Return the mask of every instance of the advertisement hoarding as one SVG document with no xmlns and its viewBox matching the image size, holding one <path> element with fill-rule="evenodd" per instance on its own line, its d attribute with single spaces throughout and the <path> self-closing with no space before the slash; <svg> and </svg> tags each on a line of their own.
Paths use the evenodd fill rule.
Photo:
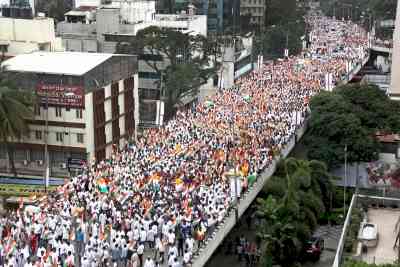
<svg viewBox="0 0 400 267">
<path fill-rule="evenodd" d="M 75 86 L 58 84 L 39 84 L 36 89 L 37 96 L 42 104 L 46 105 L 47 102 L 49 106 L 57 106 L 76 107 L 80 108 L 84 107 L 84 90 L 82 86 Z"/>
</svg>

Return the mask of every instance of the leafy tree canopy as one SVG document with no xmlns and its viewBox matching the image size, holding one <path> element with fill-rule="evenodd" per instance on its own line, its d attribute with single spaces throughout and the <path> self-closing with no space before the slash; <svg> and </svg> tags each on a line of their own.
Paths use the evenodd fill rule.
<svg viewBox="0 0 400 267">
<path fill-rule="evenodd" d="M 335 14 L 337 18 L 345 17 L 349 17 L 356 21 L 360 20 L 363 14 L 365 18 L 370 15 L 375 19 L 381 20 L 382 19 L 394 19 L 395 17 L 396 6 L 397 0 L 320 0 L 321 8 L 327 15 L 332 16 Z"/>
<path fill-rule="evenodd" d="M 195 36 L 176 31 L 172 29 L 151 26 L 138 32 L 135 39 L 128 43 L 119 43 L 117 46 L 117 53 L 137 54 L 154 72 L 158 73 L 162 80 L 158 82 L 161 88 L 161 83 L 164 91 L 163 95 L 166 99 L 167 103 L 166 108 L 166 117 L 171 116 L 173 112 L 173 105 L 178 104 L 181 96 L 190 91 L 197 90 L 201 84 L 205 83 L 210 76 L 214 75 L 219 66 L 215 59 L 221 52 L 219 40 L 205 37 L 200 35 Z M 162 62 L 164 57 L 166 62 Z"/>
<path fill-rule="evenodd" d="M 348 161 L 353 162 L 370 161 L 376 159 L 379 146 L 375 139 L 375 134 L 377 131 L 392 132 L 400 132 L 400 104 L 392 100 L 382 91 L 377 87 L 372 85 L 359 84 L 339 86 L 335 92 L 323 92 L 312 99 L 310 104 L 311 112 L 311 117 L 309 133 L 304 140 L 308 148 L 308 157 L 311 159 L 318 159 L 327 163 L 330 168 L 341 164 L 344 160 L 344 148 L 347 143 L 348 151 Z"/>
<path fill-rule="evenodd" d="M 264 199 L 257 199 L 258 206 L 257 215 L 264 221 L 258 232 L 259 237 L 263 240 L 265 255 L 265 259 L 271 258 L 282 266 L 293 266 L 298 261 L 305 243 L 310 237 L 312 232 L 315 228 L 320 214 L 324 213 L 325 209 L 329 200 L 329 194 L 333 191 L 333 187 L 330 176 L 324 163 L 317 161 L 307 161 L 290 158 L 280 162 L 274 176 L 265 185 L 264 192 L 268 197 Z"/>
<path fill-rule="evenodd" d="M 302 47 L 302 42 L 301 37 L 306 33 L 306 25 L 304 20 L 305 10 L 294 0 L 270 0 L 266 2 L 267 9 L 265 24 L 265 29 L 259 34 L 255 44 L 255 54 L 263 54 L 266 59 L 275 59 L 283 56 L 285 47 L 289 48 L 289 54 L 296 54 L 300 52 Z"/>
</svg>

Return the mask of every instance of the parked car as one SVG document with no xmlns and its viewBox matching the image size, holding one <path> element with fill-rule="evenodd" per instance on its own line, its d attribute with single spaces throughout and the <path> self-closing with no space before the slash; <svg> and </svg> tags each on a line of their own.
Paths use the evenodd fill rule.
<svg viewBox="0 0 400 267">
<path fill-rule="evenodd" d="M 318 261 L 322 252 L 324 249 L 324 239 L 321 237 L 317 236 L 313 236 L 311 239 L 306 242 L 305 251 L 305 257 L 310 260 L 314 261 Z"/>
<path fill-rule="evenodd" d="M 366 247 L 376 247 L 379 239 L 378 230 L 378 228 L 376 224 L 368 223 L 363 223 L 362 225 L 362 229 L 360 234 L 359 239 Z"/>
</svg>

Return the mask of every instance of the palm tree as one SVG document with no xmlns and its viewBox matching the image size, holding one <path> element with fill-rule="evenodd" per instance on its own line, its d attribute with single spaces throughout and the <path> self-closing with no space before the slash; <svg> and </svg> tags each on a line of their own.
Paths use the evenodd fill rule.
<svg viewBox="0 0 400 267">
<path fill-rule="evenodd" d="M 3 69 L 0 73 L 0 142 L 2 142 L 6 149 L 8 155 L 9 163 L 11 167 L 11 172 L 17 177 L 17 173 L 14 162 L 14 142 L 29 134 L 29 129 L 27 119 L 32 118 L 33 113 L 31 108 L 33 101 L 33 96 L 28 91 L 24 91 L 18 88 L 12 80 L 12 76 L 8 75 Z"/>
<path fill-rule="evenodd" d="M 258 233 L 259 236 L 263 241 L 266 258 L 272 257 L 274 260 L 283 266 L 293 266 L 303 246 L 305 241 L 309 239 L 310 235 L 317 225 L 317 219 L 325 210 L 324 202 L 322 201 L 324 194 L 328 194 L 331 189 L 330 177 L 324 164 L 317 161 L 310 161 L 300 160 L 293 158 L 288 158 L 280 163 L 275 175 L 266 185 L 264 189 L 269 196 L 266 200 L 258 199 L 258 210 L 257 215 L 264 221 Z"/>
</svg>

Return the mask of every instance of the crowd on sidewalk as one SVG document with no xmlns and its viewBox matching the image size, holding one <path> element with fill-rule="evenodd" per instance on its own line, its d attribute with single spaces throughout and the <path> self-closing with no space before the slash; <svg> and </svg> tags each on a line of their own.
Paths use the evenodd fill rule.
<svg viewBox="0 0 400 267">
<path fill-rule="evenodd" d="M 236 86 L 220 90 L 191 109 L 177 112 L 176 117 L 161 128 L 147 130 L 137 142 L 129 144 L 122 149 L 116 147 L 110 158 L 88 164 L 84 171 L 54 193 L 39 199 L 39 205 L 21 208 L 0 218 L 0 266 L 26 267 L 33 266 L 81 266 L 86 267 L 109 266 L 130 266 L 153 267 L 158 265 L 176 267 L 190 266 L 193 257 L 206 238 L 214 233 L 215 229 L 221 226 L 235 198 L 232 188 L 231 174 L 240 176 L 239 194 L 249 189 L 255 179 L 272 161 L 273 157 L 279 153 L 305 119 L 310 98 L 322 89 L 326 72 L 334 73 L 334 83 L 339 82 L 346 70 L 345 60 L 361 60 L 365 55 L 367 41 L 365 32 L 348 22 L 334 20 L 313 12 L 307 20 L 313 30 L 311 48 L 300 56 L 293 56 L 268 64 L 236 81 Z"/>
</svg>

